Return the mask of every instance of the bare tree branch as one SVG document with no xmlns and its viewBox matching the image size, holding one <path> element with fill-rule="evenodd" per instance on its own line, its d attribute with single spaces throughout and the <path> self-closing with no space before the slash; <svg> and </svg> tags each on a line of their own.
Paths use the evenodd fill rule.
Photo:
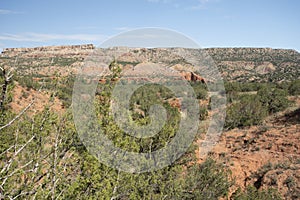
<svg viewBox="0 0 300 200">
<path fill-rule="evenodd" d="M 1 187 L 3 187 L 9 177 L 13 176 L 13 175 L 22 169 L 26 167 L 34 161 L 32 160 L 28 162 L 24 165 L 16 169 L 11 173 L 9 175 L 5 176 L 3 181 L 1 185 Z M 2 179 L 1 177 L 0 179 Z"/>
<path fill-rule="evenodd" d="M 32 102 L 27 105 L 20 113 L 9 122 L 3 126 L 1 128 L 0 126 L 0 130 L 1 130 L 13 124 L 14 120 L 15 121 L 23 115 L 34 103 L 34 99 L 33 98 Z"/>
<path fill-rule="evenodd" d="M 22 147 L 17 150 L 19 151 L 16 151 L 12 157 L 6 164 L 2 169 L 0 173 L 1 175 L 5 170 L 9 170 L 9 168 L 12 162 L 17 155 L 35 138 L 35 135 L 31 137 Z"/>
<path fill-rule="evenodd" d="M 113 190 L 111 199 L 109 200 L 114 200 L 118 198 L 119 196 L 120 195 L 116 195 L 119 185 L 120 173 L 120 172 L 118 169 L 117 181 Z"/>
<path fill-rule="evenodd" d="M 4 104 L 6 97 L 8 86 L 9 84 L 12 80 L 13 75 L 12 70 L 7 71 L 5 68 L 0 67 L 0 69 L 2 72 L 2 76 L 4 80 L 4 83 L 2 85 L 2 90 L 0 100 L 0 110 L 3 110 L 4 108 Z"/>
<path fill-rule="evenodd" d="M 55 198 L 56 190 L 57 176 L 56 178 L 57 168 L 57 155 L 59 139 L 59 131 L 57 126 L 56 128 L 56 133 L 54 147 L 53 157 L 52 174 L 52 187 L 51 192 L 52 196 L 51 194 L 52 200 L 56 199 Z"/>
</svg>

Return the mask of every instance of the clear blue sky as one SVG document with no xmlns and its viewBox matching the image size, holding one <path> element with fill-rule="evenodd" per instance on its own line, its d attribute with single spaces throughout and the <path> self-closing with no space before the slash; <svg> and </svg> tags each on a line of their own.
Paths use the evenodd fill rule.
<svg viewBox="0 0 300 200">
<path fill-rule="evenodd" d="M 92 43 L 98 46 L 102 41 L 111 36 L 130 29 L 144 27 L 158 27 L 176 30 L 192 38 L 202 47 L 257 47 L 290 48 L 300 51 L 300 1 L 296 0 L 107 0 L 103 1 L 99 0 L 0 0 L 0 50 L 5 47 L 27 47 L 52 45 Z"/>
</svg>

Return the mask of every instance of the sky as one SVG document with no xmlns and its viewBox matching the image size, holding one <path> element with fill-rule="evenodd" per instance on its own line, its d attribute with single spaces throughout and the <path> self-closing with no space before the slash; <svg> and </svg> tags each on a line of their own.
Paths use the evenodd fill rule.
<svg viewBox="0 0 300 200">
<path fill-rule="evenodd" d="M 300 1 L 296 0 L 102 0 L 0 0 L 0 49 L 10 47 L 26 47 L 80 44 L 92 43 L 98 46 L 107 39 L 122 32 L 138 28 L 149 27 L 167 28 L 181 33 L 193 39 L 202 47 L 264 47 L 294 49 L 300 52 Z"/>
</svg>

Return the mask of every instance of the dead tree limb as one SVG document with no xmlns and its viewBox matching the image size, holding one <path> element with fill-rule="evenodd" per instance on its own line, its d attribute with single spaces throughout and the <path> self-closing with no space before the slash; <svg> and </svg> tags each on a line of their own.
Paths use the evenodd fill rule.
<svg viewBox="0 0 300 200">
<path fill-rule="evenodd" d="M 12 70 L 8 71 L 4 68 L 0 67 L 0 69 L 2 72 L 2 76 L 4 80 L 4 83 L 2 85 L 2 90 L 0 100 L 0 110 L 3 110 L 4 108 L 4 104 L 6 97 L 9 83 L 13 80 L 12 79 L 13 75 Z"/>
</svg>

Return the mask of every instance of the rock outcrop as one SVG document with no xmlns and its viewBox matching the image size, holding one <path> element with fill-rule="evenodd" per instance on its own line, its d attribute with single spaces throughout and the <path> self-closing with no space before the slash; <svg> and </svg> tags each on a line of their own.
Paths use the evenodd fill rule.
<svg viewBox="0 0 300 200">
<path fill-rule="evenodd" d="M 186 80 L 194 82 L 200 82 L 205 83 L 204 77 L 203 79 L 200 75 L 198 75 L 195 73 L 194 72 L 182 71 L 181 74 Z"/>
</svg>

